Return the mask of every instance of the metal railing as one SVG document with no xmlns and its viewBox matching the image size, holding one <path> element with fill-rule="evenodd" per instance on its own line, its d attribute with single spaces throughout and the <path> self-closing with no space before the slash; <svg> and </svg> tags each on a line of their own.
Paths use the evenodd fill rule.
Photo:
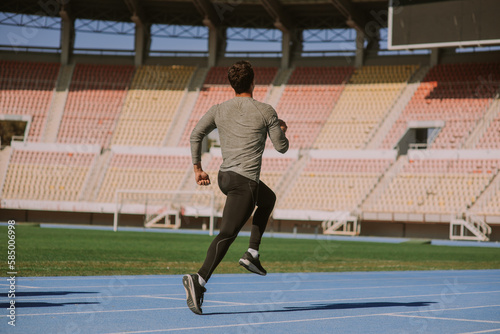
<svg viewBox="0 0 500 334">
<path fill-rule="evenodd" d="M 411 150 L 423 150 L 427 149 L 430 144 L 431 143 L 410 143 L 408 149 Z"/>
</svg>

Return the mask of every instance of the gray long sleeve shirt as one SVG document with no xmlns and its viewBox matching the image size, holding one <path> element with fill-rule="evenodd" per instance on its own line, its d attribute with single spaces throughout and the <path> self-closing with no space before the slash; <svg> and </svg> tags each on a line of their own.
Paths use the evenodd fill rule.
<svg viewBox="0 0 500 334">
<path fill-rule="evenodd" d="M 190 139 L 193 165 L 201 162 L 201 143 L 203 138 L 217 127 L 219 132 L 223 162 L 220 168 L 221 171 L 232 171 L 253 180 L 259 182 L 262 158 L 266 140 L 268 134 L 276 150 L 281 153 L 285 153 L 288 149 L 289 143 L 279 124 L 277 114 L 273 107 L 249 97 L 234 97 L 234 98 L 212 107 L 208 111 L 197 124 L 193 130 Z"/>
</svg>

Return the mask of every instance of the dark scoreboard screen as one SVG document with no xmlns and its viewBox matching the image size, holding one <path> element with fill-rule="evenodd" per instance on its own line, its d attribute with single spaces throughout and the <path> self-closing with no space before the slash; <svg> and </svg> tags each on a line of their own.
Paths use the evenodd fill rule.
<svg viewBox="0 0 500 334">
<path fill-rule="evenodd" d="M 390 0 L 389 4 L 388 31 L 388 48 L 393 50 L 444 47 L 480 46 L 500 44 L 500 0 Z"/>
</svg>

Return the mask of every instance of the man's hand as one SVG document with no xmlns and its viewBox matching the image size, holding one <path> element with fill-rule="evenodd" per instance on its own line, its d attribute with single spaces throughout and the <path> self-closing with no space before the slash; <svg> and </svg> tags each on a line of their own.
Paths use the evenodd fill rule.
<svg viewBox="0 0 500 334">
<path fill-rule="evenodd" d="M 206 186 L 210 185 L 211 182 L 210 181 L 209 175 L 205 172 L 203 170 L 200 163 L 194 165 L 195 180 L 198 185 Z"/>
<path fill-rule="evenodd" d="M 206 186 L 210 185 L 210 181 L 209 176 L 206 172 L 202 171 L 200 172 L 195 172 L 195 179 L 198 185 Z"/>
<path fill-rule="evenodd" d="M 288 127 L 287 126 L 286 122 L 280 119 L 278 119 L 279 124 L 281 129 L 285 134 L 286 132 Z"/>
</svg>

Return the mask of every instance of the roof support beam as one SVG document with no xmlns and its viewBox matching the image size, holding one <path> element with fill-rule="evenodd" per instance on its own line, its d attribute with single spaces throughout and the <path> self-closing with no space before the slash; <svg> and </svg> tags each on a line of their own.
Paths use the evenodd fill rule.
<svg viewBox="0 0 500 334">
<path fill-rule="evenodd" d="M 274 26 L 282 32 L 282 47 L 281 68 L 289 68 L 292 58 L 293 51 L 296 41 L 294 38 L 294 30 L 290 16 L 286 12 L 278 0 L 260 0 L 264 8 L 273 19 L 274 21 Z"/>
<path fill-rule="evenodd" d="M 208 66 L 211 67 L 216 65 L 219 57 L 225 53 L 226 45 L 227 45 L 226 30 L 222 26 L 223 11 L 217 10 L 216 9 L 215 5 L 208 0 L 193 0 L 193 2 L 200 14 L 204 16 L 202 23 L 209 28 L 208 51 L 209 51 L 208 62 Z"/>
<path fill-rule="evenodd" d="M 301 29 L 295 28 L 289 31 L 283 32 L 282 43 L 282 47 L 281 68 L 285 69 L 290 68 L 290 66 L 295 57 L 299 57 L 303 49 L 303 30 Z"/>
<path fill-rule="evenodd" d="M 364 62 L 365 54 L 364 44 L 365 40 L 365 35 L 364 33 L 357 30 L 356 33 L 356 46 L 355 63 L 355 67 L 359 68 L 363 66 Z"/>
<path fill-rule="evenodd" d="M 124 0 L 124 1 L 132 15 L 131 19 L 134 23 L 135 22 L 139 19 L 142 23 L 146 22 L 146 18 L 142 7 L 137 0 Z"/>
<path fill-rule="evenodd" d="M 134 45 L 135 51 L 134 64 L 137 66 L 143 65 L 146 57 L 148 56 L 151 44 L 151 24 L 145 24 L 139 20 L 135 22 L 135 30 Z"/>
<path fill-rule="evenodd" d="M 208 66 L 211 67 L 216 66 L 219 58 L 225 54 L 227 43 L 226 29 L 222 27 L 209 27 L 208 52 L 209 50 L 208 61 Z"/>
<path fill-rule="evenodd" d="M 137 0 L 124 0 L 124 1 L 132 15 L 131 19 L 135 24 L 135 40 L 134 44 L 135 50 L 135 57 L 134 62 L 136 66 L 142 65 L 149 52 L 151 44 L 151 36 L 150 31 L 151 25 L 147 21 L 142 7 Z"/>
<path fill-rule="evenodd" d="M 439 64 L 441 49 L 437 48 L 433 48 L 431 49 L 430 58 L 430 65 L 431 67 L 435 66 Z"/>
<path fill-rule="evenodd" d="M 61 6 L 59 13 L 61 20 L 61 64 L 66 65 L 70 63 L 71 58 L 73 51 L 75 39 L 75 31 L 74 24 L 75 20 L 71 12 L 69 3 Z"/>
<path fill-rule="evenodd" d="M 286 69 L 290 67 L 290 65 L 292 57 L 292 36 L 291 32 L 287 30 L 287 31 L 283 32 L 282 35 L 282 51 L 281 64 L 281 68 Z"/>
</svg>

